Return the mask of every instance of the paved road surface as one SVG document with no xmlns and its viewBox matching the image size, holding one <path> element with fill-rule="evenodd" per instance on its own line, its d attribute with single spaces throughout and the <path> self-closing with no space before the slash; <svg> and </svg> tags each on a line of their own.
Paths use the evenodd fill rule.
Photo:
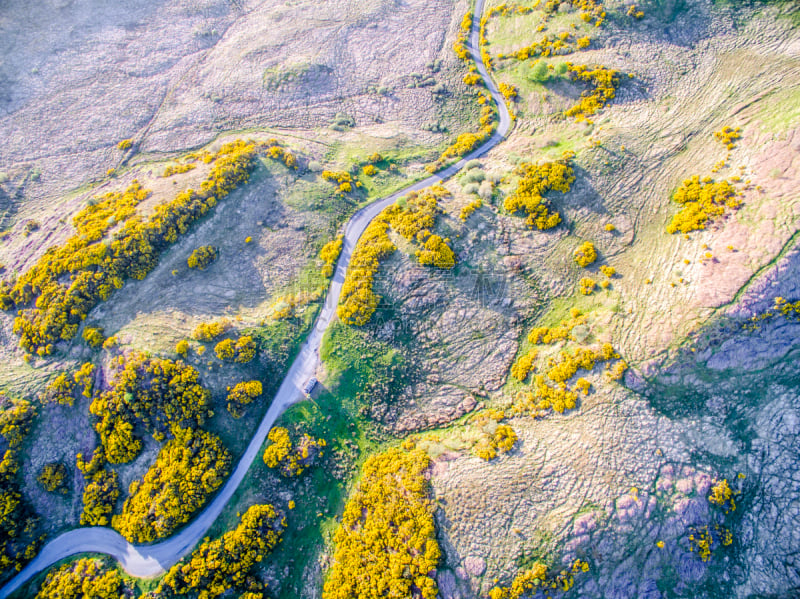
<svg viewBox="0 0 800 599">
<path fill-rule="evenodd" d="M 479 23 L 485 0 L 476 0 L 475 15 L 468 45 L 479 71 L 498 107 L 500 119 L 498 128 L 489 140 L 455 164 L 427 178 L 359 210 L 350 220 L 346 229 L 343 248 L 324 306 L 312 330 L 290 368 L 269 409 L 231 476 L 213 500 L 190 524 L 168 539 L 152 545 L 133 545 L 112 529 L 101 527 L 86 527 L 68 531 L 49 541 L 34 559 L 0 591 L 0 599 L 4 599 L 37 573 L 71 555 L 86 552 L 107 554 L 115 558 L 129 574 L 139 577 L 153 577 L 163 572 L 185 556 L 204 536 L 223 510 L 244 478 L 278 416 L 289 406 L 303 398 L 302 389 L 309 378 L 313 376 L 319 363 L 319 351 L 322 338 L 335 313 L 346 271 L 355 245 L 369 223 L 385 208 L 410 191 L 420 190 L 449 178 L 462 169 L 466 162 L 482 155 L 498 144 L 510 129 L 511 121 L 503 97 L 489 76 L 480 56 L 479 45 Z"/>
</svg>

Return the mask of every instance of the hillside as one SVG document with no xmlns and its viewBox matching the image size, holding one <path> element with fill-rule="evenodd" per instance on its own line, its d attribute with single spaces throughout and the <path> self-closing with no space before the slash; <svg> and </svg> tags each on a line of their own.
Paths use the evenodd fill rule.
<svg viewBox="0 0 800 599">
<path fill-rule="evenodd" d="M 609 0 L 365 3 L 139 1 L 128 7 L 51 0 L 34 6 L 14 1 L 0 9 L 0 101 L 1 305 L 0 438 L 3 459 L 0 580 L 19 597 L 397 597 L 519 599 L 523 597 L 790 597 L 799 592 L 797 482 L 800 387 L 795 371 L 800 349 L 800 10 L 792 1 Z M 301 392 L 311 374 L 319 381 L 307 397 Z"/>
</svg>

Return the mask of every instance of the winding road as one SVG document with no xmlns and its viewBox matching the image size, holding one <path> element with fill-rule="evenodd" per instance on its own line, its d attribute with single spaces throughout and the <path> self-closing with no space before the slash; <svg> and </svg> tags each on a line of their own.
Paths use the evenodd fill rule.
<svg viewBox="0 0 800 599">
<path fill-rule="evenodd" d="M 0 590 L 0 599 L 6 598 L 38 573 L 66 557 L 85 552 L 106 554 L 115 558 L 128 573 L 137 577 L 153 577 L 163 572 L 181 559 L 202 539 L 223 510 L 244 478 L 278 416 L 288 407 L 304 397 L 301 390 L 310 377 L 314 375 L 320 360 L 319 351 L 323 335 L 335 314 L 342 286 L 354 246 L 370 222 L 386 207 L 408 192 L 420 190 L 447 179 L 462 169 L 467 161 L 483 155 L 504 139 L 511 126 L 511 120 L 505 102 L 482 61 L 479 49 L 479 22 L 486 0 L 476 0 L 472 28 L 468 42 L 468 48 L 486 85 L 493 97 L 499 112 L 499 125 L 495 132 L 484 144 L 444 170 L 388 196 L 372 203 L 355 213 L 346 226 L 343 248 L 324 306 L 313 328 L 291 366 L 272 403 L 229 479 L 213 500 L 192 522 L 169 539 L 150 545 L 133 545 L 112 529 L 103 527 L 83 527 L 66 532 L 49 541 L 32 561 Z"/>
</svg>

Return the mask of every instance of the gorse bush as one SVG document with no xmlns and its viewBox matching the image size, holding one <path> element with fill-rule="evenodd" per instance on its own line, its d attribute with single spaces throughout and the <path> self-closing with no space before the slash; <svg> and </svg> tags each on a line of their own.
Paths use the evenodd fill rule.
<svg viewBox="0 0 800 599">
<path fill-rule="evenodd" d="M 612 344 L 604 343 L 599 348 L 587 347 L 577 347 L 571 352 L 563 350 L 554 356 L 548 357 L 543 364 L 536 363 L 540 353 L 538 348 L 533 347 L 519 357 L 511 368 L 511 375 L 520 382 L 525 382 L 531 372 L 540 371 L 532 377 L 530 390 L 520 390 L 515 397 L 513 411 L 520 414 L 539 414 L 546 410 L 551 409 L 560 413 L 574 408 L 580 394 L 587 395 L 592 385 L 586 378 L 578 378 L 572 387 L 567 384 L 581 371 L 591 372 L 597 364 L 618 360 L 607 372 L 610 379 L 615 380 L 622 377 L 627 365 L 614 350 Z M 541 344 L 548 345 L 582 341 L 585 335 L 577 332 L 583 328 L 588 318 L 578 310 L 573 308 L 570 319 L 563 321 L 556 327 L 536 327 L 528 334 L 528 342 L 535 346 Z"/>
<path fill-rule="evenodd" d="M 575 117 L 577 121 L 588 120 L 587 117 L 595 114 L 600 110 L 612 99 L 616 96 L 616 90 L 620 83 L 619 72 L 600 66 L 592 68 L 585 65 L 577 65 L 567 62 L 567 68 L 571 79 L 589 84 L 593 88 L 588 92 L 583 92 L 579 103 L 565 111 L 565 115 Z"/>
<path fill-rule="evenodd" d="M 187 264 L 190 269 L 204 270 L 213 262 L 218 258 L 218 250 L 211 245 L 207 245 L 196 248 L 187 259 Z"/>
<path fill-rule="evenodd" d="M 217 321 L 209 323 L 200 323 L 194 330 L 192 334 L 192 338 L 198 341 L 205 342 L 211 341 L 223 334 L 231 328 L 231 323 L 226 319 L 222 319 Z"/>
<path fill-rule="evenodd" d="M 597 258 L 597 252 L 592 242 L 586 241 L 579 246 L 575 251 L 573 255 L 575 261 L 580 267 L 584 268 L 595 262 Z"/>
<path fill-rule="evenodd" d="M 441 556 L 436 537 L 432 503 L 429 497 L 429 484 L 425 476 L 429 463 L 429 457 L 420 450 L 405 452 L 393 448 L 371 457 L 365 462 L 359 484 L 345 506 L 341 523 L 335 534 L 333 562 L 323 588 L 322 599 L 338 599 L 396 597 L 420 597 L 424 599 L 435 599 L 439 590 L 433 575 Z"/>
<path fill-rule="evenodd" d="M 225 361 L 232 361 L 235 356 L 234 341 L 231 339 L 224 339 L 215 345 L 214 350 L 218 359 Z"/>
<path fill-rule="evenodd" d="M 102 447 L 95 450 L 90 460 L 86 462 L 80 452 L 76 457 L 76 466 L 82 472 L 85 483 L 82 499 L 83 505 L 83 510 L 80 517 L 80 524 L 86 526 L 105 526 L 111 523 L 111 516 L 120 494 L 119 481 L 117 472 L 105 468 L 107 462 Z"/>
<path fill-rule="evenodd" d="M 322 272 L 323 276 L 327 278 L 333 275 L 336 263 L 342 250 L 344 237 L 345 236 L 340 234 L 334 239 L 326 243 L 320 251 L 319 257 L 323 262 Z"/>
<path fill-rule="evenodd" d="M 99 560 L 90 558 L 84 558 L 66 564 L 55 570 L 51 570 L 47 575 L 35 599 L 117 599 L 128 595 L 130 590 L 126 589 L 120 574 L 116 569 L 111 569 Z"/>
<path fill-rule="evenodd" d="M 227 402 L 226 405 L 227 409 L 234 418 L 239 418 L 244 412 L 244 408 L 251 403 L 255 399 L 261 396 L 263 391 L 262 383 L 255 380 L 253 381 L 241 382 L 237 384 L 232 388 L 228 388 Z"/>
<path fill-rule="evenodd" d="M 522 383 L 527 379 L 529 374 L 535 369 L 535 362 L 538 357 L 538 350 L 532 349 L 520 356 L 511 367 L 510 375 Z"/>
<path fill-rule="evenodd" d="M 185 173 L 195 169 L 196 165 L 190 162 L 174 165 L 170 165 L 166 167 L 161 176 L 165 178 L 178 174 Z"/>
<path fill-rule="evenodd" d="M 741 128 L 732 128 L 728 126 L 724 126 L 721 130 L 714 133 L 714 138 L 725 146 L 729 150 L 735 149 L 735 142 L 741 138 Z"/>
<path fill-rule="evenodd" d="M 8 574 L 20 570 L 25 563 L 36 555 L 40 541 L 37 532 L 38 518 L 21 493 L 21 485 L 18 478 L 21 459 L 20 450 L 35 417 L 35 409 L 32 404 L 24 400 L 13 398 L 0 393 L 0 442 L 5 449 L 0 457 L 0 546 L 0 580 L 5 580 Z"/>
<path fill-rule="evenodd" d="M 345 171 L 335 171 L 323 170 L 321 174 L 322 178 L 324 179 L 338 184 L 337 192 L 342 194 L 351 192 L 352 190 L 354 180 L 351 174 Z"/>
<path fill-rule="evenodd" d="M 578 288 L 579 292 L 583 295 L 591 295 L 595 291 L 597 284 L 595 280 L 589 277 L 584 277 L 579 280 L 578 284 Z"/>
<path fill-rule="evenodd" d="M 495 420 L 491 418 L 479 418 L 478 422 L 482 427 L 482 434 L 473 447 L 472 452 L 478 457 L 486 461 L 489 461 L 495 458 L 500 454 L 506 453 L 511 450 L 516 443 L 517 439 L 517 433 L 508 425 L 500 424 Z M 504 415 L 502 412 L 496 416 L 499 416 L 501 420 Z"/>
<path fill-rule="evenodd" d="M 462 208 L 459 216 L 460 220 L 465 221 L 477 210 L 482 207 L 483 203 L 481 198 L 477 198 Z"/>
<path fill-rule="evenodd" d="M 726 514 L 736 510 L 736 505 L 732 490 L 726 478 L 715 482 L 710 491 L 711 491 L 707 501 L 723 509 Z"/>
<path fill-rule="evenodd" d="M 275 299 L 270 307 L 270 318 L 273 320 L 283 320 L 298 316 L 302 313 L 302 308 L 310 303 L 319 300 L 322 294 L 318 288 L 317 290 L 311 292 L 305 291 L 301 291 L 295 294 L 290 294 L 279 296 Z M 326 275 L 324 266 L 321 274 Z M 331 273 L 333 268 L 331 265 Z"/>
<path fill-rule="evenodd" d="M 504 97 L 508 100 L 513 100 L 517 98 L 518 94 L 518 89 L 514 85 L 501 82 L 498 87 L 499 90 Z"/>
<path fill-rule="evenodd" d="M 215 599 L 233 590 L 250 590 L 239 597 L 264 597 L 260 593 L 264 586 L 252 575 L 253 568 L 276 547 L 281 540 L 285 519 L 281 519 L 272 505 L 255 505 L 248 508 L 237 527 L 214 541 L 205 540 L 189 557 L 184 559 L 169 570 L 157 588 L 156 595 L 190 595 L 205 599 Z"/>
<path fill-rule="evenodd" d="M 37 480 L 47 492 L 60 492 L 66 494 L 67 490 L 66 480 L 67 470 L 65 464 L 58 462 L 52 462 L 44 465 L 40 471 Z"/>
<path fill-rule="evenodd" d="M 572 154 L 566 153 L 561 160 L 554 162 L 549 162 L 539 165 L 527 163 L 523 163 L 516 167 L 514 172 L 519 178 L 516 188 L 504 201 L 504 208 L 511 213 L 523 212 L 527 214 L 526 225 L 532 229 L 546 230 L 555 227 L 562 221 L 558 212 L 551 212 L 549 203 L 542 195 L 551 190 L 567 193 L 575 179 L 571 165 Z"/>
<path fill-rule="evenodd" d="M 459 135 L 453 144 L 446 149 L 435 162 L 426 166 L 427 172 L 434 173 L 444 167 L 450 159 L 462 156 L 473 150 L 482 142 L 490 137 L 497 125 L 497 114 L 490 96 L 482 92 L 478 96 L 478 102 L 482 106 L 479 120 L 480 128 L 477 133 L 466 132 Z M 462 79 L 467 85 L 474 86 L 480 84 L 481 78 L 475 71 L 476 67 L 472 62 L 472 58 L 467 45 L 473 22 L 473 12 L 469 12 L 463 17 L 458 35 L 453 47 L 456 54 L 461 60 L 470 65 L 470 72 Z M 485 48 L 481 48 L 481 57 L 487 69 L 491 70 L 491 58 Z M 486 20 L 485 16 L 481 21 L 480 28 L 480 43 L 482 47 L 486 42 L 484 35 Z"/>
<path fill-rule="evenodd" d="M 696 175 L 689 179 L 685 180 L 673 196 L 673 200 L 682 206 L 681 210 L 674 216 L 667 228 L 667 233 L 687 233 L 697 230 L 704 230 L 708 221 L 725 213 L 726 209 L 737 209 L 741 204 L 740 195 L 732 185 L 726 180 L 715 182 L 709 177 L 701 179 Z"/>
<path fill-rule="evenodd" d="M 609 278 L 613 278 L 616 274 L 616 269 L 613 267 L 606 265 L 601 265 L 599 268 L 600 272 L 604 275 Z"/>
<path fill-rule="evenodd" d="M 41 396 L 42 401 L 48 403 L 56 403 L 64 405 L 72 406 L 78 394 L 91 399 L 94 379 L 94 367 L 92 363 L 87 362 L 81 366 L 81 368 L 73 373 L 64 372 L 58 375 L 46 386 L 45 390 Z"/>
<path fill-rule="evenodd" d="M 182 339 L 176 344 L 175 348 L 175 352 L 179 355 L 185 358 L 190 350 L 190 346 L 188 340 Z"/>
<path fill-rule="evenodd" d="M 283 476 L 289 478 L 299 476 L 318 459 L 322 457 L 327 444 L 324 439 L 315 439 L 307 434 L 302 435 L 297 442 L 293 444 L 288 429 L 281 427 L 277 427 L 270 430 L 268 437 L 269 443 L 265 449 L 263 456 L 264 463 L 270 468 L 278 469 Z"/>
<path fill-rule="evenodd" d="M 643 11 L 637 9 L 636 4 L 631 4 L 625 14 L 638 20 L 642 19 L 645 15 Z"/>
<path fill-rule="evenodd" d="M 508 587 L 496 586 L 489 591 L 489 599 L 520 599 L 525 596 L 535 596 L 538 590 L 547 593 L 548 598 L 556 590 L 567 592 L 574 586 L 574 575 L 583 572 L 588 572 L 589 566 L 587 562 L 576 560 L 569 569 L 565 569 L 558 572 L 549 573 L 546 565 L 541 562 L 537 562 L 529 569 L 517 575 Z"/>
<path fill-rule="evenodd" d="M 278 140 L 274 139 L 270 139 L 266 144 L 262 144 L 262 147 L 266 147 L 266 155 L 274 160 L 283 162 L 286 167 L 292 169 L 297 169 L 297 159 L 289 150 L 278 145 Z"/>
<path fill-rule="evenodd" d="M 463 78 L 463 82 L 467 85 L 472 85 L 470 86 L 478 85 L 482 80 L 480 75 L 476 73 L 467 73 Z"/>
<path fill-rule="evenodd" d="M 416 256 L 420 264 L 425 265 L 429 265 L 444 269 L 452 269 L 455 265 L 455 255 L 449 244 L 450 239 L 444 239 L 438 235 L 432 234 L 427 237 L 422 245 L 422 249 L 416 252 Z"/>
<path fill-rule="evenodd" d="M 177 428 L 197 428 L 210 414 L 211 393 L 200 384 L 198 371 L 180 361 L 152 358 L 139 354 L 132 354 L 126 358 L 122 356 L 112 361 L 113 372 L 109 389 L 95 396 L 90 406 L 90 412 L 99 419 L 95 425 L 105 452 L 105 458 L 112 463 L 125 463 L 135 458 L 141 450 L 142 444 L 135 429 L 150 431 L 157 440 L 161 440 Z"/>
<path fill-rule="evenodd" d="M 462 19 L 456 42 L 454 42 L 453 49 L 457 56 L 462 60 L 467 62 L 470 61 L 470 53 L 467 47 L 468 40 L 472 25 L 473 16 L 473 12 L 467 12 Z"/>
<path fill-rule="evenodd" d="M 13 329 L 24 349 L 43 355 L 51 354 L 56 342 L 73 338 L 90 310 L 107 299 L 129 279 L 141 280 L 157 266 L 160 255 L 222 199 L 237 187 L 247 181 L 256 161 L 256 145 L 239 140 L 225 145 L 214 155 L 212 169 L 197 191 L 191 189 L 181 192 L 172 201 L 158 205 L 147 218 L 137 213 L 135 207 L 151 194 L 135 182 L 124 192 L 109 192 L 81 210 L 72 220 L 77 232 L 62 245 L 49 248 L 33 267 L 11 283 L 5 282 L 0 287 L 0 303 L 7 308 L 19 310 Z"/>
<path fill-rule="evenodd" d="M 397 249 L 388 236 L 389 223 L 377 217 L 368 226 L 355 246 L 341 291 L 340 302 L 337 311 L 338 317 L 347 324 L 362 325 L 367 323 L 378 306 L 379 297 L 373 293 L 372 286 L 380 264 L 380 260 L 392 254 Z"/>
<path fill-rule="evenodd" d="M 378 306 L 379 298 L 373 291 L 374 278 L 380 265 L 380 260 L 392 254 L 396 249 L 388 234 L 390 227 L 407 240 L 419 243 L 421 247 L 415 254 L 420 263 L 448 269 L 455 265 L 455 255 L 449 245 L 449 240 L 433 235 L 430 230 L 435 225 L 439 199 L 450 194 L 444 187 L 436 186 L 418 192 L 413 192 L 406 196 L 405 203 L 396 203 L 383 210 L 369 225 L 354 248 L 341 293 L 337 314 L 344 323 L 359 326 L 367 323 Z"/>
<path fill-rule="evenodd" d="M 155 462 L 141 481 L 135 480 L 129 487 L 129 497 L 125 502 L 121 514 L 113 516 L 112 526 L 129 541 L 138 543 L 151 542 L 167 536 L 187 521 L 223 483 L 230 470 L 231 457 L 219 438 L 205 431 L 177 428 L 173 430 L 174 437 L 162 447 Z"/>
<path fill-rule="evenodd" d="M 93 348 L 98 348 L 102 346 L 106 339 L 102 328 L 94 327 L 85 327 L 82 334 L 82 338 L 86 341 L 89 346 Z"/>
<path fill-rule="evenodd" d="M 248 363 L 255 357 L 256 351 L 256 345 L 251 336 L 241 336 L 235 341 L 231 339 L 226 339 L 218 343 L 214 349 L 217 356 L 220 360 L 227 361 L 234 361 L 238 363 Z"/>
</svg>

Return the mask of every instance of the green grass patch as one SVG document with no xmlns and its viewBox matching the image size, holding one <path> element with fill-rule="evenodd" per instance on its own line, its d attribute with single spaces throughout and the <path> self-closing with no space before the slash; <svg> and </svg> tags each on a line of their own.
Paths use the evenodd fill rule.
<svg viewBox="0 0 800 599">
<path fill-rule="evenodd" d="M 280 588 L 272 588 L 272 596 L 282 599 L 293 599 L 303 594 L 312 580 L 321 581 L 317 566 L 320 556 L 330 544 L 350 488 L 364 459 L 394 439 L 380 432 L 368 416 L 369 408 L 374 401 L 389 401 L 403 376 L 404 360 L 398 351 L 387 344 L 374 340 L 366 330 L 346 326 L 336 321 L 329 329 L 324 338 L 320 353 L 328 372 L 324 382 L 319 385 L 316 398 L 296 404 L 283 413 L 275 425 L 287 428 L 295 434 L 307 433 L 316 438 L 324 438 L 328 443 L 323 459 L 298 478 L 287 479 L 265 466 L 259 455 L 231 501 L 208 533 L 213 538 L 236 526 L 238 514 L 257 503 L 271 503 L 286 513 L 287 524 L 282 543 L 261 564 L 262 571 L 280 572 Z M 295 502 L 294 510 L 287 507 L 290 500 Z"/>
<path fill-rule="evenodd" d="M 761 128 L 765 131 L 776 133 L 787 131 L 800 123 L 800 86 L 786 89 L 782 89 L 761 99 L 761 107 L 756 116 L 761 119 Z M 800 15 L 800 10 L 796 14 Z"/>
</svg>

